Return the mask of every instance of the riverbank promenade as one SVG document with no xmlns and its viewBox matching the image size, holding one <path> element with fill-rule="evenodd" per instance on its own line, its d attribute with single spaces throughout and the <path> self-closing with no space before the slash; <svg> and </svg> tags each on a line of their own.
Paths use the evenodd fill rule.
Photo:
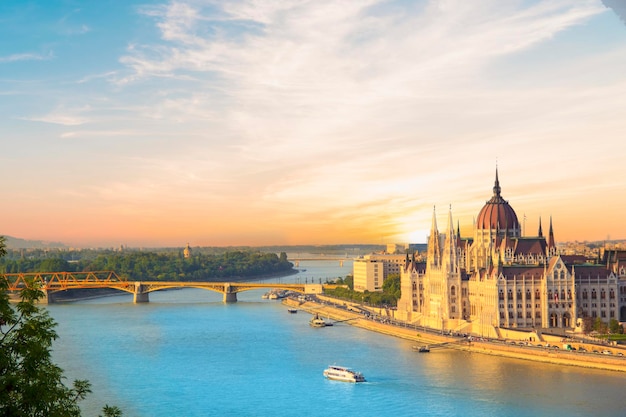
<svg viewBox="0 0 626 417">
<path fill-rule="evenodd" d="M 422 345 L 428 345 L 431 349 L 448 348 L 472 352 L 531 361 L 622 372 L 626 372 L 626 348 L 619 345 L 611 346 L 596 344 L 580 339 L 568 339 L 566 343 L 561 336 L 543 335 L 541 340 L 532 343 L 522 339 L 489 339 L 474 335 L 453 335 L 447 334 L 438 329 L 430 329 L 380 317 L 350 310 L 346 304 L 333 298 L 321 296 L 312 301 L 302 302 L 292 299 L 284 299 L 283 304 L 339 322 L 362 328 L 371 331 L 413 341 Z M 565 345 L 577 350 L 568 350 Z"/>
</svg>

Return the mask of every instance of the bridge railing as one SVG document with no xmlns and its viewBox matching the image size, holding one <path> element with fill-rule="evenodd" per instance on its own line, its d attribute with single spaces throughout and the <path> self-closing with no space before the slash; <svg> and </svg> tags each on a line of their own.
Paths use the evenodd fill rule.
<svg viewBox="0 0 626 417">
<path fill-rule="evenodd" d="M 111 286 L 112 283 L 127 283 L 127 280 L 118 276 L 114 271 L 89 271 L 87 272 L 40 272 L 18 273 L 8 273 L 0 275 L 0 279 L 6 280 L 8 291 L 16 291 L 25 288 L 31 288 L 36 287 L 44 290 L 57 289 L 65 289 L 77 286 L 87 282 L 95 284 L 93 285 Z"/>
</svg>

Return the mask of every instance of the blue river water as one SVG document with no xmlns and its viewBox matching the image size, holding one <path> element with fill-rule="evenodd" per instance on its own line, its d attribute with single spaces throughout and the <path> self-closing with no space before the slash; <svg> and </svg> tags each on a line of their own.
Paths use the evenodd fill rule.
<svg viewBox="0 0 626 417">
<path fill-rule="evenodd" d="M 280 302 L 261 299 L 262 291 L 240 293 L 238 303 L 225 305 L 220 294 L 204 290 L 186 289 L 151 293 L 150 303 L 134 305 L 130 294 L 49 306 L 49 311 L 56 321 L 59 338 L 54 344 L 54 359 L 65 371 L 68 381 L 88 378 L 94 391 L 81 405 L 86 416 L 98 416 L 105 404 L 120 406 L 126 416 L 142 417 L 181 416 L 325 416 L 330 415 L 399 416 L 626 416 L 625 374 L 543 364 L 442 349 L 420 354 L 412 351 L 410 342 L 338 323 L 332 327 L 317 329 L 308 326 L 309 314 L 290 314 Z M 343 276 L 351 273 L 351 265 L 330 261 L 303 261 L 299 267 L 307 271 L 280 280 L 288 282 Z M 330 364 L 349 366 L 363 373 L 369 382 L 354 384 L 326 380 L 321 373 Z"/>
</svg>

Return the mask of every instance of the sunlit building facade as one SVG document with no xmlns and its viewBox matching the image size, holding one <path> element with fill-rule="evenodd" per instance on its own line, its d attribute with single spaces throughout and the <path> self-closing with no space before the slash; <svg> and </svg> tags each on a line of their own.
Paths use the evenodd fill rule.
<svg viewBox="0 0 626 417">
<path fill-rule="evenodd" d="M 367 291 L 374 292 L 382 291 L 384 281 L 388 276 L 393 274 L 400 275 L 405 266 L 405 255 L 382 253 L 374 253 L 354 260 L 353 265 L 353 274 L 354 290 L 361 292 Z"/>
<path fill-rule="evenodd" d="M 497 171 L 492 196 L 485 204 L 476 217 L 472 238 L 461 238 L 459 226 L 455 232 L 451 208 L 448 214 L 445 232 L 440 233 L 434 211 L 429 239 L 426 262 L 417 262 L 407 255 L 401 276 L 402 296 L 398 303 L 399 318 L 430 327 L 498 336 L 498 328 L 539 329 L 559 328 L 572 331 L 581 331 L 583 317 L 599 318 L 608 324 L 611 319 L 626 320 L 626 252 L 608 251 L 599 262 L 589 263 L 585 257 L 562 255 L 557 250 L 551 218 L 547 237 L 543 232 L 540 220 L 536 237 L 523 236 L 516 212 L 502 196 Z"/>
</svg>

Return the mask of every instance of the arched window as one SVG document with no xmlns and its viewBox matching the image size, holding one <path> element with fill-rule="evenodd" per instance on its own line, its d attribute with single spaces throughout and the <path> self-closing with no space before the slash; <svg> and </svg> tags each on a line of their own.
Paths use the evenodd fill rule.
<svg viewBox="0 0 626 417">
<path fill-rule="evenodd" d="M 504 300 L 504 295 L 503 290 L 500 290 L 499 293 L 499 300 Z"/>
<path fill-rule="evenodd" d="M 606 299 L 606 294 L 605 289 L 601 289 L 601 293 L 600 298 L 602 299 Z"/>
<path fill-rule="evenodd" d="M 526 299 L 527 301 L 531 300 L 531 291 L 528 289 L 526 292 Z"/>
<path fill-rule="evenodd" d="M 523 291 L 519 290 L 517 292 L 517 300 L 521 300 L 522 298 L 522 292 Z"/>
<path fill-rule="evenodd" d="M 561 300 L 565 300 L 566 299 L 565 296 L 565 291 L 562 289 L 560 293 Z"/>
<path fill-rule="evenodd" d="M 535 294 L 535 300 L 540 300 L 541 296 L 540 298 L 540 290 L 538 289 L 536 289 Z"/>
<path fill-rule="evenodd" d="M 552 290 L 548 290 L 548 299 L 549 301 L 552 300 L 553 296 L 552 295 Z"/>
<path fill-rule="evenodd" d="M 509 289 L 508 292 L 508 300 L 512 300 L 513 298 L 513 294 L 511 289 Z"/>
<path fill-rule="evenodd" d="M 611 288 L 609 293 L 609 297 L 610 299 L 614 299 L 615 297 L 614 289 Z"/>
<path fill-rule="evenodd" d="M 456 294 L 456 290 L 455 286 L 452 286 L 451 289 L 451 296 L 455 296 Z"/>
<path fill-rule="evenodd" d="M 562 271 L 560 273 L 560 278 L 562 281 L 565 277 L 565 273 L 566 272 Z"/>
<path fill-rule="evenodd" d="M 568 300 L 571 300 L 572 299 L 572 295 L 571 290 L 568 290 L 567 292 L 568 296 Z"/>
<path fill-rule="evenodd" d="M 588 294 L 587 289 L 583 289 L 582 294 L 582 299 L 584 299 L 584 300 L 588 299 Z"/>
<path fill-rule="evenodd" d="M 593 288 L 591 294 L 591 299 L 597 299 L 597 296 L 595 288 Z"/>
</svg>

